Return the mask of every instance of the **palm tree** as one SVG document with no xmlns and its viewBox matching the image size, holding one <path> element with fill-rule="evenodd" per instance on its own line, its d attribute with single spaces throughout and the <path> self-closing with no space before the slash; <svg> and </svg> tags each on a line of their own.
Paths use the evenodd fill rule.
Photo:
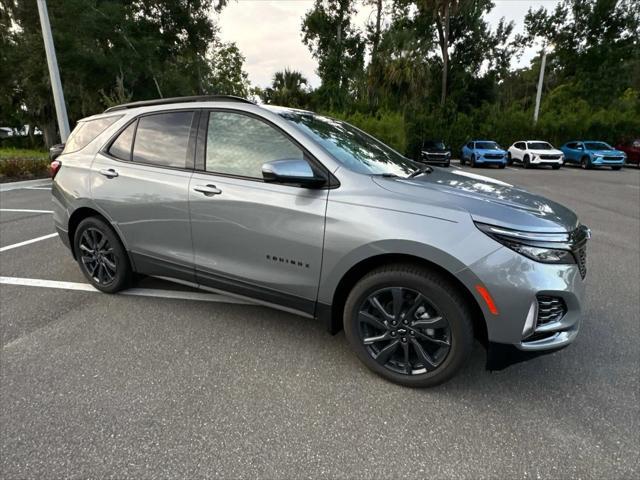
<svg viewBox="0 0 640 480">
<path fill-rule="evenodd" d="M 266 103 L 292 107 L 303 107 L 307 104 L 308 91 L 307 93 L 308 81 L 301 72 L 285 68 L 284 71 L 277 71 L 274 75 L 271 87 L 265 89 L 264 95 L 264 99 Z"/>
</svg>

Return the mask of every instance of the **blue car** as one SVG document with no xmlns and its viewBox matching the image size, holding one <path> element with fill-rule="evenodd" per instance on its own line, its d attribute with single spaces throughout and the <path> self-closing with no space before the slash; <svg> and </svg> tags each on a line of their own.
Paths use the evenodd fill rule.
<svg viewBox="0 0 640 480">
<path fill-rule="evenodd" d="M 504 168 L 507 163 L 507 152 L 500 147 L 496 142 L 492 141 L 479 140 L 469 142 L 462 147 L 460 160 L 460 164 L 465 165 L 468 161 L 472 168 L 482 165 L 498 165 L 499 168 Z"/>
<path fill-rule="evenodd" d="M 613 170 L 617 170 L 621 169 L 626 160 L 626 154 L 622 151 L 615 149 L 605 142 L 599 141 L 574 141 L 564 144 L 560 149 L 565 157 L 565 163 L 579 164 L 585 169 L 589 169 L 598 166 L 610 166 Z"/>
</svg>

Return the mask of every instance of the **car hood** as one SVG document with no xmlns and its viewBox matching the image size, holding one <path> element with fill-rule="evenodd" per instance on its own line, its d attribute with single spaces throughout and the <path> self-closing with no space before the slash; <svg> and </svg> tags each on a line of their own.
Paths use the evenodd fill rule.
<svg viewBox="0 0 640 480">
<path fill-rule="evenodd" d="M 553 201 L 503 182 L 465 171 L 434 168 L 432 172 L 408 179 L 396 177 L 374 177 L 374 181 L 381 187 L 392 192 L 410 196 L 426 206 L 433 203 L 451 208 L 466 210 L 475 221 L 526 231 L 539 232 L 565 232 L 574 230 L 578 225 L 578 219 L 573 211 Z"/>
<path fill-rule="evenodd" d="M 561 155 L 564 153 L 561 151 L 556 149 L 538 150 L 534 150 L 532 149 L 528 151 L 536 155 Z"/>
<path fill-rule="evenodd" d="M 595 155 L 612 156 L 621 156 L 625 153 L 624 152 L 617 150 L 590 150 L 591 153 Z"/>
</svg>

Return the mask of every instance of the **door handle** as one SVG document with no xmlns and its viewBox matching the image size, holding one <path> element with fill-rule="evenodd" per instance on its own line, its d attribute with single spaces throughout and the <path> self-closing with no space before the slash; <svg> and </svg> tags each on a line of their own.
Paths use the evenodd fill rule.
<svg viewBox="0 0 640 480">
<path fill-rule="evenodd" d="M 223 192 L 214 185 L 210 184 L 207 185 L 198 185 L 194 187 L 194 191 L 196 191 L 202 193 L 207 196 L 218 195 L 222 193 Z"/>
<path fill-rule="evenodd" d="M 118 177 L 118 172 L 113 169 L 102 169 L 98 172 L 102 175 L 108 178 L 111 178 Z"/>
</svg>

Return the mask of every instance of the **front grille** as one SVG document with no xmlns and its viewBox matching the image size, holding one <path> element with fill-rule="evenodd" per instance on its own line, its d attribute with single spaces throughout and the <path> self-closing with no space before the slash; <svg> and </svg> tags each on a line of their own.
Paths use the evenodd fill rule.
<svg viewBox="0 0 640 480">
<path fill-rule="evenodd" d="M 590 236 L 590 230 L 582 225 L 571 233 L 571 241 L 572 247 L 571 249 L 580 272 L 580 274 L 583 279 L 586 277 L 587 269 L 587 241 Z"/>
<path fill-rule="evenodd" d="M 558 321 L 566 314 L 567 310 L 566 304 L 562 298 L 542 295 L 537 296 L 538 305 L 537 326 L 543 325 L 552 322 Z"/>
<path fill-rule="evenodd" d="M 606 161 L 619 161 L 623 160 L 624 157 L 616 156 L 605 156 L 602 158 Z"/>
<path fill-rule="evenodd" d="M 557 160 L 561 158 L 559 155 L 558 155 L 542 154 L 544 155 L 540 155 L 540 158 L 544 160 Z"/>
<path fill-rule="evenodd" d="M 485 154 L 484 157 L 488 159 L 502 159 L 503 157 L 503 155 L 501 154 Z"/>
</svg>

